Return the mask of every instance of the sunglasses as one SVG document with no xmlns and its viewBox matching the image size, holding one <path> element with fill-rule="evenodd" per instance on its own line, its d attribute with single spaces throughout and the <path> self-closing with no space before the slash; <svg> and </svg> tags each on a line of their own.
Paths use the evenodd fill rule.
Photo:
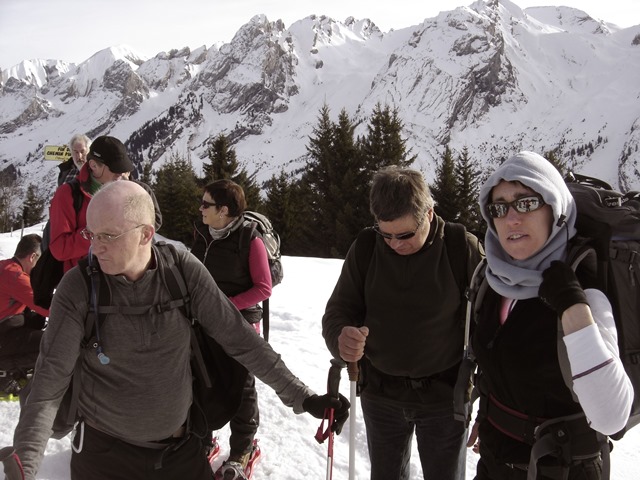
<svg viewBox="0 0 640 480">
<path fill-rule="evenodd" d="M 402 241 L 404 240 L 408 240 L 414 237 L 422 225 L 427 215 L 425 213 L 414 231 L 407 232 L 399 234 L 392 234 L 381 231 L 378 224 L 376 223 L 373 228 L 375 232 L 385 239 L 388 240 L 392 240 L 394 239 Z"/>
<path fill-rule="evenodd" d="M 490 203 L 486 205 L 486 211 L 491 218 L 501 218 L 507 215 L 509 208 L 512 207 L 517 213 L 528 213 L 539 209 L 545 205 L 545 202 L 538 196 L 526 196 L 518 199 L 512 202 L 500 202 Z"/>
<path fill-rule="evenodd" d="M 203 209 L 207 209 L 210 207 L 218 206 L 216 205 L 218 204 L 202 200 L 201 201 L 201 206 Z"/>
</svg>

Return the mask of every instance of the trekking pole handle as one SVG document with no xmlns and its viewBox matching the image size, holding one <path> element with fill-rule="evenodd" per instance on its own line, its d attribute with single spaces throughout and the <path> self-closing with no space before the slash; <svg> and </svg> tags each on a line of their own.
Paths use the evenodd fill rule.
<svg viewBox="0 0 640 480">
<path fill-rule="evenodd" d="M 339 387 L 341 376 L 341 371 L 345 365 L 343 361 L 332 358 L 331 361 L 331 366 L 329 370 L 327 389 L 327 393 L 334 398 L 339 398 Z"/>
<path fill-rule="evenodd" d="M 359 369 L 358 362 L 348 362 L 347 367 L 348 377 L 351 382 L 357 382 L 359 378 Z"/>
</svg>

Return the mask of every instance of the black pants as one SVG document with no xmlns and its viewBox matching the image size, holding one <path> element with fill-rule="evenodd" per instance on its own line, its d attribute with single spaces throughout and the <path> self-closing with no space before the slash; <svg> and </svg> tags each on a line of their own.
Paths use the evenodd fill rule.
<svg viewBox="0 0 640 480">
<path fill-rule="evenodd" d="M 213 474 L 200 440 L 194 436 L 190 436 L 180 447 L 176 449 L 177 444 L 168 444 L 166 451 L 134 446 L 92 428 L 85 424 L 83 445 L 80 453 L 73 452 L 71 460 L 71 480 L 173 480 L 177 479 L 192 480 L 213 480 Z M 162 454 L 162 467 L 158 469 L 154 467 Z"/>
<path fill-rule="evenodd" d="M 259 418 L 258 397 L 255 385 L 255 377 L 249 373 L 244 386 L 241 402 L 238 410 L 230 422 L 230 428 L 231 432 L 230 439 L 230 456 L 239 456 L 250 451 L 256 433 L 259 425 Z"/>
<path fill-rule="evenodd" d="M 0 369 L 10 371 L 25 369 L 32 369 L 35 365 L 39 352 L 40 341 L 43 333 L 41 329 L 33 328 L 30 322 L 25 323 L 25 315 L 17 315 L 0 321 Z"/>
</svg>

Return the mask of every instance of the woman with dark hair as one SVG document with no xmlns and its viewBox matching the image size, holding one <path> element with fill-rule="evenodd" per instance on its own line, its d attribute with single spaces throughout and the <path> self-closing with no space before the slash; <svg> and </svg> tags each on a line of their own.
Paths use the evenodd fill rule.
<svg viewBox="0 0 640 480">
<path fill-rule="evenodd" d="M 487 263 L 486 276 L 489 287 L 479 306 L 471 345 L 480 369 L 480 413 L 467 445 L 479 448 L 480 457 L 477 468 L 476 480 L 526 479 L 531 478 L 548 479 L 597 480 L 601 478 L 601 443 L 594 431 L 610 436 L 624 427 L 630 412 L 633 389 L 619 358 L 616 330 L 610 303 L 601 291 L 589 287 L 590 276 L 579 271 L 578 277 L 567 263 L 570 241 L 576 234 L 576 204 L 562 177 L 552 164 L 536 153 L 520 152 L 502 164 L 488 179 L 480 191 L 480 208 L 488 227 L 485 242 Z M 562 349 L 568 358 L 572 389 L 565 382 L 559 360 Z M 549 431 L 552 454 L 540 454 L 545 443 L 534 440 Z M 549 421 L 568 416 L 560 424 Z"/>
<path fill-rule="evenodd" d="M 223 179 L 205 185 L 200 208 L 203 220 L 196 223 L 194 244 L 191 252 L 201 260 L 213 277 L 219 287 L 238 309 L 259 335 L 262 310 L 259 303 L 270 297 L 272 288 L 271 277 L 266 249 L 262 239 L 252 223 L 246 220 L 243 215 L 247 207 L 243 188 L 231 180 Z M 252 451 L 253 441 L 259 425 L 258 401 L 254 377 L 249 373 L 238 411 L 231 421 L 230 455 L 216 475 L 222 477 L 226 470 L 233 469 L 237 475 L 246 468 Z M 243 478 L 238 475 L 229 478 Z"/>
</svg>

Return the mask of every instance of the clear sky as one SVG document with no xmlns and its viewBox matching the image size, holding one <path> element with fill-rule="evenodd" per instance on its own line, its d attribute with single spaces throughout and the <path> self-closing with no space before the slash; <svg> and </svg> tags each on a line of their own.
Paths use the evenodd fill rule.
<svg viewBox="0 0 640 480">
<path fill-rule="evenodd" d="M 350 15 L 358 19 L 369 18 L 383 31 L 416 25 L 440 12 L 471 4 L 472 0 L 394 0 L 374 2 L 367 0 L 130 0 L 0 0 L 0 68 L 5 69 L 23 60 L 37 58 L 51 58 L 78 63 L 84 61 L 99 50 L 115 45 L 126 44 L 141 54 L 151 57 L 159 52 L 186 46 L 194 48 L 204 45 L 208 47 L 217 42 L 228 42 L 242 25 L 246 24 L 255 14 L 265 14 L 271 22 L 281 18 L 286 26 L 312 14 L 327 15 L 341 22 Z M 640 24 L 640 0 L 514 0 L 522 8 L 545 5 L 564 5 L 581 9 L 595 18 L 626 27 Z"/>
</svg>

